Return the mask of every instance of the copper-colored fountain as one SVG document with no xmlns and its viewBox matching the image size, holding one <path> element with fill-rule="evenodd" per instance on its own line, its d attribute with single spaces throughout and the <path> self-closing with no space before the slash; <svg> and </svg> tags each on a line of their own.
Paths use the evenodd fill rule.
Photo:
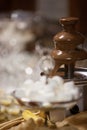
<svg viewBox="0 0 87 130">
<path fill-rule="evenodd" d="M 63 70 L 64 74 L 63 73 L 63 77 L 67 79 L 71 79 L 74 78 L 75 65 L 76 61 L 81 60 L 87 59 L 87 52 L 86 52 L 81 48 L 77 47 L 80 46 L 82 46 L 84 42 L 85 39 L 83 35 L 77 31 L 76 30 L 75 28 L 77 23 L 79 19 L 76 17 L 65 17 L 67 18 L 63 18 L 59 19 L 59 23 L 60 23 L 63 29 L 63 30 L 55 35 L 53 39 L 54 43 L 54 47 L 55 47 L 51 54 L 51 55 L 55 61 L 55 66 L 50 75 L 52 76 L 57 75 L 58 71 Z M 63 64 L 65 66 L 61 69 L 60 69 Z"/>
</svg>

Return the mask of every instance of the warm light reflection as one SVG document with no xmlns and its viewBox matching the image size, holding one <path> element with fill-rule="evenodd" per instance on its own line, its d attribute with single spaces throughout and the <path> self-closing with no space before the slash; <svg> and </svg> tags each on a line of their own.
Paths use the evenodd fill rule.
<svg viewBox="0 0 87 130">
<path fill-rule="evenodd" d="M 61 55 L 62 53 L 62 51 L 58 50 L 57 55 Z"/>
<path fill-rule="evenodd" d="M 60 39 L 64 38 L 64 35 L 62 35 L 58 38 Z"/>
</svg>

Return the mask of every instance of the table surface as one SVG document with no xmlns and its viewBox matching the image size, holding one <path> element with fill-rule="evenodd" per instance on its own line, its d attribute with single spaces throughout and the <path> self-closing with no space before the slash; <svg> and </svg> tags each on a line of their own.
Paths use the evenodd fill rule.
<svg viewBox="0 0 87 130">
<path fill-rule="evenodd" d="M 50 128 L 42 127 L 38 129 L 35 130 L 78 130 L 74 128 L 69 126 L 67 126 L 59 129 L 58 128 L 54 129 Z"/>
</svg>

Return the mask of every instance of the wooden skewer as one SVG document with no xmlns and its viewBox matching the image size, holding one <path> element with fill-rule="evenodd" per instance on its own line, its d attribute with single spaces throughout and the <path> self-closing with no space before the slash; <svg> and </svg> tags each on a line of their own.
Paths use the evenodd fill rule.
<svg viewBox="0 0 87 130">
<path fill-rule="evenodd" d="M 10 121 L 0 124 L 0 130 L 5 130 L 11 128 L 11 127 L 19 124 L 25 120 L 21 117 L 14 119 Z"/>
<path fill-rule="evenodd" d="M 19 120 L 22 120 L 23 119 L 22 115 L 21 117 L 19 117 L 15 119 L 5 122 L 0 124 L 0 127 L 5 124 L 8 123 Z"/>
</svg>

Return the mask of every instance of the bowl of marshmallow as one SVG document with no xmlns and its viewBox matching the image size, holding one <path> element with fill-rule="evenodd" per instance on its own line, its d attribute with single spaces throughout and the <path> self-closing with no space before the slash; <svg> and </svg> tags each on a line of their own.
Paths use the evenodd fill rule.
<svg viewBox="0 0 87 130">
<path fill-rule="evenodd" d="M 48 78 L 45 76 L 41 76 L 39 80 L 35 81 L 31 80 L 33 79 L 29 79 L 20 87 L 22 88 L 18 88 L 12 93 L 15 98 L 17 99 L 20 104 L 25 106 L 29 108 L 38 109 L 54 109 L 70 107 L 76 104 L 77 101 L 82 97 L 82 93 L 79 87 L 77 87 L 74 83 L 74 81 L 71 81 L 65 82 L 63 78 L 59 76 L 53 76 L 51 79 L 50 77 Z"/>
</svg>

